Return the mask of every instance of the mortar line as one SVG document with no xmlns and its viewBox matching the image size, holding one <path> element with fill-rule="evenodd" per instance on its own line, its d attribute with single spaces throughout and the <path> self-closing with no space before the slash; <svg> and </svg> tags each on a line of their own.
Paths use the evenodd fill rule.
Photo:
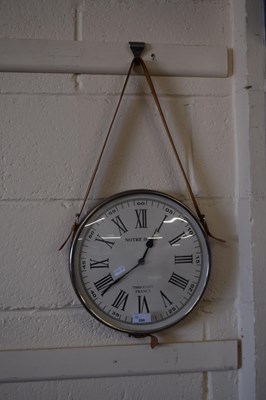
<svg viewBox="0 0 266 400">
<path fill-rule="evenodd" d="M 28 199 L 24 198 L 20 199 L 16 199 L 0 199 L 0 204 L 9 203 L 19 204 L 26 203 L 35 203 L 52 202 L 50 203 L 57 202 L 67 202 L 71 203 L 76 202 L 82 202 L 84 198 L 48 198 L 32 199 Z M 212 197 L 202 196 L 196 196 L 197 200 L 202 201 L 209 201 L 230 200 L 235 201 L 237 198 L 233 195 L 231 196 L 216 196 Z M 105 200 L 110 196 L 104 196 L 106 197 L 96 198 L 92 198 L 88 199 L 88 202 L 96 202 Z M 190 197 L 188 196 L 180 195 L 176 195 L 174 196 L 182 201 L 190 201 Z M 260 197 L 262 200 L 266 198 L 266 196 L 265 195 Z M 248 200 L 251 197 L 247 197 Z"/>
<path fill-rule="evenodd" d="M 50 307 L 30 307 L 20 308 L 6 307 L 2 309 L 0 309 L 0 314 L 2 314 L 19 313 L 21 316 L 21 313 L 26 313 L 24 314 L 33 313 L 57 312 L 66 311 L 85 311 L 84 307 L 81 305 L 76 305 L 70 306 L 65 305 L 67 306 L 48 308 Z"/>
<path fill-rule="evenodd" d="M 106 93 L 106 91 L 99 93 L 89 93 L 79 92 L 73 91 L 73 93 L 52 93 L 42 92 L 36 93 L 12 92 L 0 93 L 0 96 L 23 96 L 27 97 L 34 96 L 41 96 L 54 97 L 58 96 L 63 97 L 88 97 L 106 99 L 109 97 L 119 97 L 120 93 L 119 92 L 115 93 Z M 169 100 L 174 100 L 179 98 L 182 99 L 188 98 L 199 99 L 206 99 L 212 98 L 223 99 L 232 97 L 233 93 L 223 95 L 211 94 L 201 94 L 203 95 L 195 94 L 162 94 L 158 93 L 158 97 L 162 99 Z M 133 97 L 136 98 L 140 98 L 147 97 L 152 98 L 152 94 L 143 92 L 138 94 L 132 93 L 125 94 L 123 98 L 129 98 Z"/>
</svg>

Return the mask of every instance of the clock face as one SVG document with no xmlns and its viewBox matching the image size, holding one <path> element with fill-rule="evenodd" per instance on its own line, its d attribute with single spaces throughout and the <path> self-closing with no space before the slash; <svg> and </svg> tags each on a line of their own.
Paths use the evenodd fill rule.
<svg viewBox="0 0 266 400">
<path fill-rule="evenodd" d="M 152 333 L 169 327 L 185 317 L 194 307 L 202 295 L 208 280 L 210 264 L 210 254 L 205 234 L 201 226 L 189 209 L 175 199 L 159 192 L 140 190 L 125 192 L 112 197 L 102 203 L 83 220 L 74 238 L 70 253 L 70 268 L 73 285 L 83 305 L 100 321 L 115 329 L 134 334 Z"/>
</svg>

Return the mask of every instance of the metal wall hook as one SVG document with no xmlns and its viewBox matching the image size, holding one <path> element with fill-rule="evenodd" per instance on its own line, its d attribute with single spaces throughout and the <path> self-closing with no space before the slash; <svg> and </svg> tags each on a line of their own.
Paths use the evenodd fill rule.
<svg viewBox="0 0 266 400">
<path fill-rule="evenodd" d="M 132 52 L 135 58 L 140 57 L 145 47 L 145 42 L 129 42 L 129 45 Z"/>
</svg>

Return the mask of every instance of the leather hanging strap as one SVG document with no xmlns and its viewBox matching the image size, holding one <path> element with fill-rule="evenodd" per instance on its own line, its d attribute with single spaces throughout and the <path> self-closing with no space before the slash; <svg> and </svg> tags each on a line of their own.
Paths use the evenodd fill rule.
<svg viewBox="0 0 266 400">
<path fill-rule="evenodd" d="M 191 187 L 190 183 L 186 174 L 180 158 L 175 145 L 167 123 L 159 101 L 157 94 L 152 81 L 151 76 L 147 67 L 145 63 L 141 57 L 136 57 L 135 62 L 141 65 L 145 76 L 151 90 L 152 95 L 156 105 L 163 124 L 168 137 L 170 143 L 181 171 L 187 187 L 189 193 L 195 209 L 198 217 L 206 232 L 208 236 L 218 241 L 225 243 L 225 240 L 216 237 L 212 235 L 208 227 L 206 219 L 204 214 L 202 214 L 199 207 Z"/>
<path fill-rule="evenodd" d="M 130 65 L 120 96 L 117 106 L 101 150 L 87 188 L 83 202 L 80 211 L 76 216 L 75 222 L 72 226 L 71 230 L 67 238 L 60 248 L 59 251 L 63 248 L 70 238 L 75 232 L 79 225 L 79 220 L 84 208 L 94 181 L 108 141 L 118 111 L 134 65 L 138 65 L 142 67 L 144 74 L 150 89 L 166 132 L 170 143 L 179 166 L 186 184 L 189 193 L 198 217 L 207 235 L 216 240 L 225 243 L 225 240 L 218 238 L 211 234 L 206 221 L 205 216 L 201 212 L 198 204 L 192 190 L 190 183 L 186 174 L 180 158 L 175 145 L 163 112 L 148 69 L 145 63 L 141 57 L 134 57 Z"/>
</svg>

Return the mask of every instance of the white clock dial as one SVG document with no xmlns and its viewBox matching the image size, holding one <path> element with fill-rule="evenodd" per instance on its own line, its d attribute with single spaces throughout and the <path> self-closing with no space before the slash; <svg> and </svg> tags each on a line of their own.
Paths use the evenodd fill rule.
<svg viewBox="0 0 266 400">
<path fill-rule="evenodd" d="M 72 281 L 78 295 L 85 307 L 98 319 L 109 326 L 122 331 L 134 334 L 152 333 L 169 327 L 183 318 L 192 310 L 199 300 L 207 284 L 210 266 L 210 254 L 206 236 L 201 226 L 189 209 L 175 199 L 159 192 L 140 190 L 125 192 L 115 196 L 102 203 L 84 219 L 77 232 L 71 247 L 70 262 Z"/>
</svg>

